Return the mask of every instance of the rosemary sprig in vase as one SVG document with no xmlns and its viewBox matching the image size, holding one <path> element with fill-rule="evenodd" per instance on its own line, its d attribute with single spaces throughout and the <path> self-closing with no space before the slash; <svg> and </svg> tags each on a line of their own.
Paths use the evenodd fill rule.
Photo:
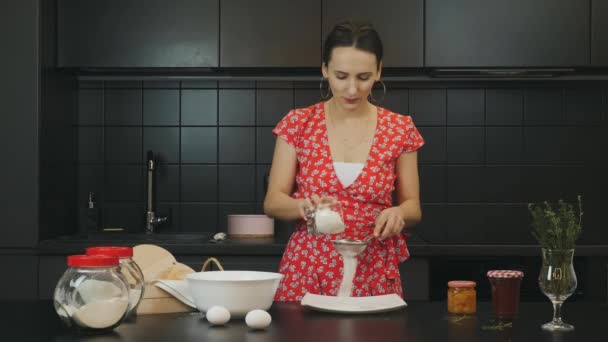
<svg viewBox="0 0 608 342">
<path fill-rule="evenodd" d="M 575 211 L 572 205 L 567 203 L 560 199 L 555 209 L 547 202 L 540 204 L 534 204 L 530 203 L 528 207 L 532 217 L 532 225 L 533 229 L 532 233 L 542 248 L 556 250 L 569 250 L 575 248 L 575 243 L 582 231 L 582 219 L 583 215 L 582 206 L 582 198 L 579 194 L 578 198 L 578 215 Z"/>
<path fill-rule="evenodd" d="M 542 329 L 553 331 L 572 331 L 574 327 L 565 323 L 561 319 L 561 305 L 575 290 L 577 286 L 577 280 L 573 265 L 573 259 L 575 244 L 582 231 L 582 198 L 578 195 L 578 214 L 572 204 L 565 203 L 563 200 L 559 200 L 557 205 L 554 209 L 547 201 L 541 204 L 529 204 L 528 208 L 532 217 L 533 236 L 537 239 L 542 248 L 543 263 L 539 277 L 539 285 L 543 293 L 552 301 L 554 308 L 554 316 L 552 322 L 543 325 Z"/>
</svg>

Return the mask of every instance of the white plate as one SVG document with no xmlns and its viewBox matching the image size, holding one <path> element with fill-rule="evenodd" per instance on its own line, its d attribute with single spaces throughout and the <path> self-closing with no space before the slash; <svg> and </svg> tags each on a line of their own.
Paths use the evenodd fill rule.
<svg viewBox="0 0 608 342">
<path fill-rule="evenodd" d="M 310 308 L 321 311 L 336 313 L 374 313 L 385 312 L 400 309 L 406 307 L 407 303 L 400 297 L 396 294 L 364 297 L 343 297 L 319 295 L 307 293 L 301 301 L 301 305 Z"/>
</svg>

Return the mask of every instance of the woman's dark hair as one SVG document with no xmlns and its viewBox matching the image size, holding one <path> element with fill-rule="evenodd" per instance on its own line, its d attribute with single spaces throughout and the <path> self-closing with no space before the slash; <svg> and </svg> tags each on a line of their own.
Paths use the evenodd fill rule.
<svg viewBox="0 0 608 342">
<path fill-rule="evenodd" d="M 362 22 L 349 20 L 336 24 L 326 38 L 323 48 L 323 53 L 322 58 L 325 65 L 329 63 L 333 49 L 337 47 L 351 47 L 372 53 L 376 56 L 378 67 L 379 69 L 383 56 L 383 45 L 377 32 L 369 22 Z"/>
</svg>

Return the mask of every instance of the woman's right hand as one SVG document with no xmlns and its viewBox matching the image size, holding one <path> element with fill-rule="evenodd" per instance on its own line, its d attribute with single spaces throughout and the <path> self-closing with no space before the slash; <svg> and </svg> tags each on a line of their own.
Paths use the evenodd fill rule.
<svg viewBox="0 0 608 342">
<path fill-rule="evenodd" d="M 308 198 L 301 199 L 298 205 L 299 212 L 302 219 L 306 221 L 310 218 L 310 215 L 320 203 L 332 204 L 337 202 L 337 198 L 331 196 L 327 196 L 321 197 L 315 194 Z"/>
</svg>

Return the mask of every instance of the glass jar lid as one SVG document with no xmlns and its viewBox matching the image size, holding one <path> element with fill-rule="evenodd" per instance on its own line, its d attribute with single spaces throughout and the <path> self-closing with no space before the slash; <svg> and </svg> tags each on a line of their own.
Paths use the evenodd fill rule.
<svg viewBox="0 0 608 342">
<path fill-rule="evenodd" d="M 522 271 L 510 270 L 491 270 L 487 272 L 487 277 L 494 278 L 521 278 L 525 275 Z"/>
<path fill-rule="evenodd" d="M 473 281 L 459 280 L 448 281 L 448 287 L 453 288 L 472 288 L 476 286 L 476 282 Z"/>
<path fill-rule="evenodd" d="M 115 256 L 124 258 L 125 257 L 133 257 L 133 248 L 124 246 L 98 246 L 96 247 L 90 247 L 86 249 L 86 255 L 104 255 Z"/>
<path fill-rule="evenodd" d="M 113 267 L 119 265 L 119 259 L 117 256 L 99 255 L 72 255 L 67 257 L 67 262 L 68 266 L 73 267 Z"/>
</svg>

